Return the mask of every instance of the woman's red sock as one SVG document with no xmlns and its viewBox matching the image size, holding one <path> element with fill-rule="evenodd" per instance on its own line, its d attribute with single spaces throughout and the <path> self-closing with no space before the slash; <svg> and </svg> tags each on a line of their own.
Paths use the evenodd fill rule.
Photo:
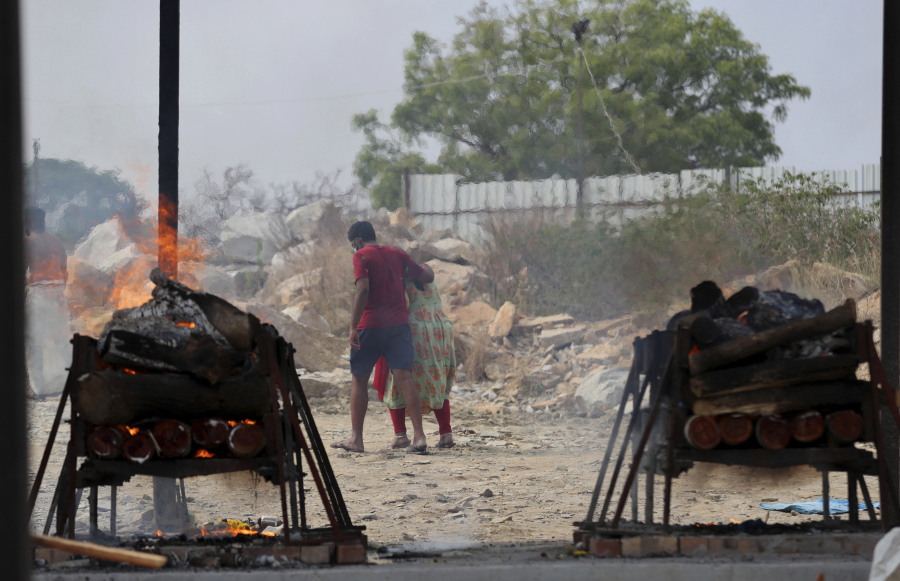
<svg viewBox="0 0 900 581">
<path fill-rule="evenodd" d="M 397 434 L 406 433 L 406 412 L 405 408 L 400 408 L 398 409 L 389 409 L 390 414 L 394 429 L 394 433 Z"/>
<path fill-rule="evenodd" d="M 433 410 L 436 419 L 439 427 L 439 433 L 442 435 L 452 432 L 450 421 L 450 407 L 449 400 L 445 399 L 442 408 Z"/>
</svg>

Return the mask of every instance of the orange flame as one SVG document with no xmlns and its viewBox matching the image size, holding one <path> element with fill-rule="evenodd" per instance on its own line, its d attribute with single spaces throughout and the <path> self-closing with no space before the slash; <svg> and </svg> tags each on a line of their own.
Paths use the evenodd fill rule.
<svg viewBox="0 0 900 581">
<path fill-rule="evenodd" d="M 129 433 L 131 435 L 135 435 L 140 432 L 140 428 L 126 426 L 125 428 Z"/>
<path fill-rule="evenodd" d="M 749 311 L 744 311 L 736 317 L 736 320 L 741 323 L 745 325 L 749 324 L 748 323 L 748 319 Z"/>
<path fill-rule="evenodd" d="M 159 254 L 157 237 L 148 235 L 146 239 L 133 239 L 139 257 L 129 261 L 126 266 L 116 273 L 110 302 L 115 309 L 132 308 L 143 304 L 150 300 L 153 284 L 149 279 L 149 272 L 156 267 Z M 178 270 L 178 279 L 193 288 L 199 288 L 199 283 L 195 274 L 196 269 L 194 263 L 205 262 L 211 253 L 200 239 L 178 239 L 176 248 L 172 238 L 164 250 L 163 260 L 173 259 L 179 261 Z M 167 216 L 165 209 L 161 214 Z"/>
<path fill-rule="evenodd" d="M 741 522 L 741 521 L 731 518 L 729 518 L 729 521 L 734 524 L 740 524 Z"/>
<path fill-rule="evenodd" d="M 212 458 L 216 457 L 214 454 L 205 449 L 198 449 L 194 455 L 193 458 Z"/>
<path fill-rule="evenodd" d="M 156 534 L 157 537 L 164 537 L 164 533 L 160 530 L 158 529 L 155 534 Z"/>
<path fill-rule="evenodd" d="M 121 368 L 125 373 L 133 375 L 137 375 L 138 373 L 137 371 L 127 368 Z"/>
<path fill-rule="evenodd" d="M 178 326 L 190 328 L 194 328 L 196 327 L 196 323 L 192 322 L 176 322 L 177 327 Z"/>
</svg>

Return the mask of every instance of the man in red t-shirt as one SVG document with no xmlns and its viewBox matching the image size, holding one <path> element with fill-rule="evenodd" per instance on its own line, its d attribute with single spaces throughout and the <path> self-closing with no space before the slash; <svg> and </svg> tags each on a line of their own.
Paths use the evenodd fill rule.
<svg viewBox="0 0 900 581">
<path fill-rule="evenodd" d="M 390 247 L 378 245 L 373 225 L 365 220 L 353 224 L 348 231 L 348 238 L 354 251 L 353 261 L 356 289 L 353 305 L 349 340 L 351 348 L 350 360 L 352 383 L 350 398 L 351 418 L 351 436 L 346 440 L 332 443 L 331 447 L 363 452 L 363 426 L 368 403 L 368 382 L 378 358 L 384 356 L 396 384 L 404 395 L 413 428 L 413 437 L 409 452 L 426 453 L 427 445 L 422 425 L 421 401 L 411 374 L 415 354 L 409 324 L 405 288 L 405 279 L 427 283 L 433 282 L 434 274 L 429 266 L 416 264 L 406 252 Z"/>
</svg>

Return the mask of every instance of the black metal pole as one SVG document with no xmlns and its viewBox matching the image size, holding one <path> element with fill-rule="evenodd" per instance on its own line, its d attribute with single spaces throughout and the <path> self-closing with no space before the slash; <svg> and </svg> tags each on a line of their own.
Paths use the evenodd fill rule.
<svg viewBox="0 0 900 581">
<path fill-rule="evenodd" d="M 159 161 L 158 258 L 159 267 L 168 277 L 177 278 L 178 263 L 177 250 L 178 224 L 178 140 L 179 114 L 179 45 L 180 23 L 180 0 L 160 0 L 160 49 L 159 72 L 159 131 L 158 154 Z"/>
<path fill-rule="evenodd" d="M 894 389 L 900 389 L 900 38 L 897 34 L 900 29 L 900 5 L 889 0 L 884 0 L 883 46 L 881 174 L 881 234 L 882 238 L 881 273 L 881 355 L 886 374 Z M 900 432 L 892 421 L 883 421 L 884 448 L 888 469 L 893 482 L 900 482 Z"/>
<path fill-rule="evenodd" d="M 0 309 L 0 327 L 5 330 L 5 339 L 0 350 L 0 369 L 4 370 L 5 384 L 3 404 L 0 408 L 0 424 L 6 448 L 5 460 L 7 477 L 5 491 L 0 497 L 0 513 L 5 517 L 0 546 L 4 547 L 4 578 L 26 580 L 30 578 L 30 568 L 26 490 L 27 466 L 25 384 L 25 334 L 24 301 L 25 278 L 23 204 L 24 189 L 20 41 L 19 0 L 0 1 L 0 101 L 0 128 L 0 198 L 0 248 L 0 272 L 4 273 L 0 286 L 4 308 Z"/>
<path fill-rule="evenodd" d="M 577 218 L 584 218 L 584 203 L 583 199 L 584 195 L 585 164 L 584 159 L 584 130 L 583 107 L 583 75 L 584 65 L 583 40 L 580 35 L 577 39 L 579 47 L 579 63 L 578 90 L 578 172 L 576 202 L 576 212 Z"/>
<path fill-rule="evenodd" d="M 159 107 L 158 162 L 159 166 L 158 229 L 158 267 L 170 278 L 178 278 L 177 242 L 178 238 L 178 172 L 179 72 L 180 0 L 160 0 Z M 177 498 L 177 482 L 172 478 L 153 477 L 154 507 L 158 528 L 165 531 L 177 531 L 185 527 Z"/>
</svg>

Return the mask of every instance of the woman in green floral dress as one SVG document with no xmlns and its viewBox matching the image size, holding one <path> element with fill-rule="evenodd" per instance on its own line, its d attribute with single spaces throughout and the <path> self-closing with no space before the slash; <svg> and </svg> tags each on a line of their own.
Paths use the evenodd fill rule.
<svg viewBox="0 0 900 581">
<path fill-rule="evenodd" d="M 449 448 L 454 446 L 450 418 L 450 406 L 448 398 L 456 371 L 456 359 L 453 340 L 453 325 L 443 311 L 439 292 L 433 283 L 409 282 L 406 289 L 408 299 L 409 319 L 415 352 L 412 374 L 420 395 L 423 415 L 433 411 L 439 426 L 440 438 L 438 448 Z M 391 448 L 409 447 L 410 441 L 406 435 L 405 404 L 401 391 L 395 387 L 384 362 L 380 360 L 375 371 L 375 388 L 390 411 L 395 434 Z"/>
</svg>

